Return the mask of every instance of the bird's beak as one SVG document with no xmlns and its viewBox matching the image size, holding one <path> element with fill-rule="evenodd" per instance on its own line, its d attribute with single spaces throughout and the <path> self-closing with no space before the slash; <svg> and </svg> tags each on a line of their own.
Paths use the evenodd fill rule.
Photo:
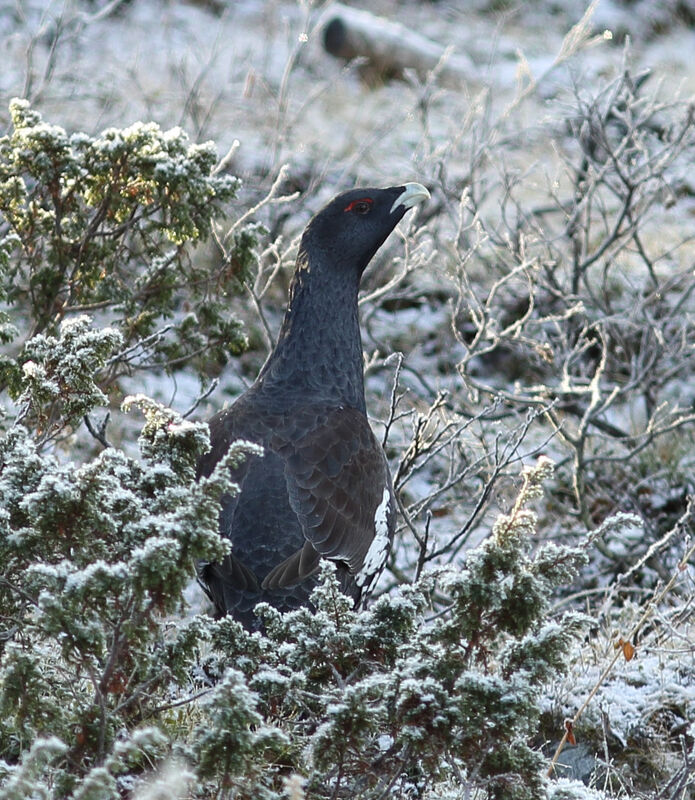
<svg viewBox="0 0 695 800">
<path fill-rule="evenodd" d="M 407 210 L 421 203 L 430 198 L 430 193 L 423 185 L 414 182 L 404 184 L 404 191 L 397 197 L 390 210 L 392 214 L 399 206 L 403 206 Z"/>
</svg>

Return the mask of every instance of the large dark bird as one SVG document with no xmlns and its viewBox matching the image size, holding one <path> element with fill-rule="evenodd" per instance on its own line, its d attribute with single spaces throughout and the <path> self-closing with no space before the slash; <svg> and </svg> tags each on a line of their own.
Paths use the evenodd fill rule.
<svg viewBox="0 0 695 800">
<path fill-rule="evenodd" d="M 251 630 L 260 627 L 252 608 L 263 600 L 284 611 L 308 604 L 322 557 L 335 563 L 342 590 L 358 604 L 371 593 L 387 559 L 395 522 L 395 503 L 386 458 L 366 419 L 362 349 L 358 315 L 358 287 L 366 266 L 408 209 L 430 197 L 421 184 L 410 183 L 397 187 L 356 189 L 337 196 L 312 219 L 303 234 L 290 291 L 289 302 L 276 345 L 253 385 L 230 407 L 210 420 L 211 450 L 199 461 L 198 474 L 208 476 L 233 442 L 241 438 L 264 446 L 264 456 L 250 456 L 233 474 L 241 493 L 223 498 L 220 519 L 221 534 L 232 542 L 232 552 L 220 563 L 201 562 L 198 566 L 199 578 L 220 616 L 229 613 Z"/>
</svg>

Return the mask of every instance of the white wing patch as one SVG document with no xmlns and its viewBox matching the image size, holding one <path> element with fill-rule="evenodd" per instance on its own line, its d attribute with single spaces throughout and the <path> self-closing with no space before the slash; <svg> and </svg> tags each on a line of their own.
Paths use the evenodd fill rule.
<svg viewBox="0 0 695 800">
<path fill-rule="evenodd" d="M 369 581 L 366 590 L 367 594 L 371 593 L 385 563 L 390 545 L 388 525 L 388 519 L 390 508 L 390 492 L 386 487 L 383 493 L 382 500 L 376 510 L 374 521 L 375 535 L 366 554 L 362 567 L 355 577 L 355 582 L 360 588 L 364 588 L 365 581 Z"/>
</svg>

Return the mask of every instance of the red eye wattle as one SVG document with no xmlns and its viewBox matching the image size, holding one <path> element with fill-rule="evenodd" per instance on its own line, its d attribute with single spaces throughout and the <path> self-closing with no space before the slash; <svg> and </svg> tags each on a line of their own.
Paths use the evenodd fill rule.
<svg viewBox="0 0 695 800">
<path fill-rule="evenodd" d="M 359 214 L 365 214 L 369 212 L 374 201 L 369 197 L 365 197 L 351 202 L 345 207 L 344 212 L 348 212 L 353 211 Z"/>
</svg>

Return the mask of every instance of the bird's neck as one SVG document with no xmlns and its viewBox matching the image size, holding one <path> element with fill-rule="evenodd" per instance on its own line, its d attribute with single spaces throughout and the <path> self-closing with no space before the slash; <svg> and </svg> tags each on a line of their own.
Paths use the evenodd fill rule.
<svg viewBox="0 0 695 800">
<path fill-rule="evenodd" d="M 264 392 L 272 393 L 280 405 L 302 404 L 308 399 L 365 410 L 362 348 L 358 314 L 358 277 L 340 280 L 340 275 L 324 275 L 312 271 L 309 262 L 300 260 L 290 291 L 290 299 L 276 345 L 259 375 Z"/>
</svg>

